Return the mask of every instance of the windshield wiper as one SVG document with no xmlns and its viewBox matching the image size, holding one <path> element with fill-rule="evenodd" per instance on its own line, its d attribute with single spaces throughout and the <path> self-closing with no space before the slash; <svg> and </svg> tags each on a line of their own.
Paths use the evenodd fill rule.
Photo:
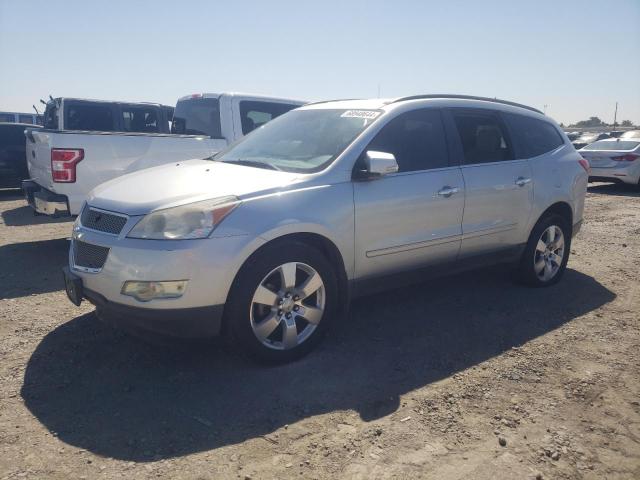
<svg viewBox="0 0 640 480">
<path fill-rule="evenodd" d="M 222 160 L 221 163 L 227 163 L 247 166 L 252 167 L 267 169 L 279 171 L 280 169 L 275 166 L 271 164 L 258 161 L 246 160 L 238 159 L 240 160 Z"/>
</svg>

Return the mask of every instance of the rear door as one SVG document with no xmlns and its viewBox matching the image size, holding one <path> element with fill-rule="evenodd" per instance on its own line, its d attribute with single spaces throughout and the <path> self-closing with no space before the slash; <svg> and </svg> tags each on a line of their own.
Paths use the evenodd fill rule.
<svg viewBox="0 0 640 480">
<path fill-rule="evenodd" d="M 354 182 L 356 276 L 362 279 L 433 264 L 456 260 L 460 245 L 462 216 L 464 207 L 464 184 L 460 168 L 449 161 L 447 143 L 440 110 L 434 109 L 420 109 L 402 114 L 389 121 L 380 131 L 365 150 L 379 151 L 394 154 L 399 166 L 398 172 L 378 179 Z"/>
<path fill-rule="evenodd" d="M 462 227 L 463 235 L 460 252 L 460 258 L 496 251 L 522 243 L 522 232 L 528 223 L 533 201 L 533 182 L 531 169 L 526 159 L 517 159 L 506 127 L 498 112 L 484 109 L 467 109 L 451 108 L 447 112 L 451 117 L 454 130 L 451 134 L 457 141 L 458 148 L 455 154 L 460 158 L 466 193 L 466 199 Z"/>
</svg>

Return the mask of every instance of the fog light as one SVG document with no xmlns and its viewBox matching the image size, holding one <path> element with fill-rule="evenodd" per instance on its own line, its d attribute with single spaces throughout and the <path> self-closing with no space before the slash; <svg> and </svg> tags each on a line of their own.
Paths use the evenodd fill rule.
<svg viewBox="0 0 640 480">
<path fill-rule="evenodd" d="M 183 296 L 187 284 L 187 280 L 180 280 L 178 281 L 126 281 L 123 286 L 121 292 L 124 295 L 131 296 L 140 301 L 149 301 L 158 298 L 177 298 Z"/>
</svg>

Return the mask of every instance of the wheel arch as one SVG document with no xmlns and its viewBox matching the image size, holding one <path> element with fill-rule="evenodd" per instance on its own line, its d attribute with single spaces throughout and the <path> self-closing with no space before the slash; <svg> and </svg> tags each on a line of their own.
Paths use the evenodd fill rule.
<svg viewBox="0 0 640 480">
<path fill-rule="evenodd" d="M 538 218 L 536 223 L 549 214 L 556 214 L 566 219 L 569 223 L 569 228 L 573 228 L 573 210 L 571 206 L 568 202 L 562 201 L 558 201 L 547 208 Z"/>
<path fill-rule="evenodd" d="M 338 284 L 339 305 L 345 307 L 349 304 L 351 296 L 350 291 L 350 284 L 341 252 L 335 243 L 327 237 L 318 233 L 312 232 L 297 232 L 293 233 L 288 233 L 272 238 L 261 245 L 248 256 L 237 271 L 231 284 L 231 288 L 227 294 L 227 300 L 232 290 L 236 287 L 240 276 L 244 268 L 255 258 L 263 253 L 267 249 L 272 248 L 280 243 L 293 242 L 297 242 L 306 244 L 315 248 L 323 254 L 331 264 L 335 266 L 336 279 Z M 224 331 L 227 328 L 224 321 L 222 327 Z"/>
</svg>

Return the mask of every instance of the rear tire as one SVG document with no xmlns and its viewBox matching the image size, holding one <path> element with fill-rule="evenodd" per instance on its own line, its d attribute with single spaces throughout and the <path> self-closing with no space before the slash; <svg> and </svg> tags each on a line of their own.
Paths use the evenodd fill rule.
<svg viewBox="0 0 640 480">
<path fill-rule="evenodd" d="M 519 275 L 522 282 L 532 287 L 545 287 L 553 285 L 559 281 L 565 272 L 570 252 L 572 231 L 570 223 L 562 216 L 555 214 L 547 214 L 540 219 L 533 228 L 522 256 L 519 267 Z"/>
<path fill-rule="evenodd" d="M 226 304 L 224 317 L 225 327 L 232 344 L 255 359 L 270 363 L 285 363 L 299 358 L 310 352 L 322 339 L 337 311 L 338 301 L 336 275 L 330 263 L 322 253 L 313 247 L 297 241 L 282 241 L 266 247 L 248 260 L 238 273 Z"/>
</svg>

